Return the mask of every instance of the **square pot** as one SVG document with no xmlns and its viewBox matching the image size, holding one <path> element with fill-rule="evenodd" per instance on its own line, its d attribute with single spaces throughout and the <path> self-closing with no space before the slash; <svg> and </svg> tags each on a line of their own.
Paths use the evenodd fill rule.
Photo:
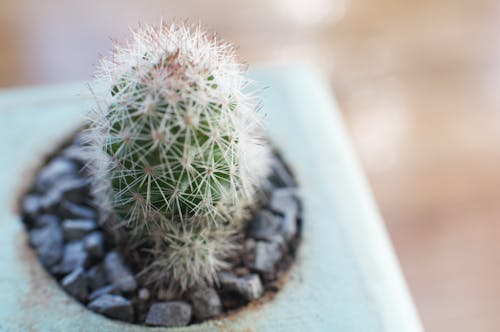
<svg viewBox="0 0 500 332">
<path fill-rule="evenodd" d="M 260 69 L 251 70 L 251 76 L 268 87 L 264 95 L 264 113 L 268 121 L 268 133 L 297 177 L 303 200 L 303 231 L 297 259 L 283 288 L 271 302 L 245 309 L 226 318 L 184 328 L 172 328 L 168 331 L 388 331 L 402 332 L 421 331 L 421 326 L 384 227 L 364 177 L 351 147 L 337 107 L 330 94 L 328 84 L 314 71 L 304 68 Z M 0 331 L 145 331 L 166 329 L 133 325 L 111 320 L 90 311 L 66 294 L 43 268 L 28 243 L 27 235 L 23 228 L 18 205 L 19 197 L 31 182 L 34 172 L 45 156 L 82 124 L 85 113 L 92 103 L 84 84 L 58 86 L 9 90 L 0 93 L 0 241 Z"/>
</svg>

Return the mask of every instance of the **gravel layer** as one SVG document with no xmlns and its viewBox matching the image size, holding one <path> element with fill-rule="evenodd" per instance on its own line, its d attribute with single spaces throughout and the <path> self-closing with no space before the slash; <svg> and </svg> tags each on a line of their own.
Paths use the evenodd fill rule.
<svg viewBox="0 0 500 332">
<path fill-rule="evenodd" d="M 156 326 L 183 326 L 227 315 L 253 301 L 262 302 L 271 298 L 279 289 L 284 275 L 292 264 L 300 238 L 301 222 L 301 205 L 296 183 L 279 156 L 275 155 L 273 171 L 260 194 L 258 207 L 249 221 L 243 237 L 242 251 L 230 259 L 231 270 L 219 272 L 219 283 L 213 287 L 205 287 L 189 290 L 182 294 L 178 294 L 168 289 L 155 290 L 147 287 L 137 275 L 142 268 L 143 257 L 129 250 L 97 222 L 99 214 L 92 202 L 89 180 L 84 167 L 86 160 L 81 141 L 78 137 L 48 160 L 38 173 L 31 189 L 23 198 L 22 205 L 23 218 L 29 235 L 30 243 L 37 253 L 41 263 L 58 281 L 63 289 L 89 309 L 113 319 L 132 323 Z"/>
</svg>

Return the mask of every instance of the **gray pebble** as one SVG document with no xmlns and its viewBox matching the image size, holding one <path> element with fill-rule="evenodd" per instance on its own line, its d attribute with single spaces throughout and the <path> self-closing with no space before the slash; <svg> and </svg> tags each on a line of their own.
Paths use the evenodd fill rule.
<svg viewBox="0 0 500 332">
<path fill-rule="evenodd" d="M 282 163 L 282 162 L 277 159 L 276 158 L 272 164 L 272 179 L 275 184 L 280 187 L 294 187 L 297 185 L 291 174 L 288 171 Z"/>
<path fill-rule="evenodd" d="M 298 229 L 298 215 L 293 213 L 288 213 L 280 220 L 282 221 L 280 229 L 280 233 L 286 241 L 288 241 L 292 239 L 296 234 Z"/>
<path fill-rule="evenodd" d="M 279 242 L 269 242 L 257 241 L 255 249 L 255 258 L 253 263 L 252 268 L 260 272 L 265 273 L 270 273 L 274 272 L 276 263 L 281 259 L 282 255 L 281 247 Z"/>
<path fill-rule="evenodd" d="M 244 298 L 249 301 L 254 300 L 260 298 L 263 294 L 263 287 L 260 278 L 257 274 L 249 274 L 242 277 L 239 277 L 230 272 L 223 272 L 219 274 L 219 280 L 223 288 L 231 291 L 235 291 L 240 294 Z"/>
<path fill-rule="evenodd" d="M 97 226 L 95 220 L 76 219 L 78 220 L 64 220 L 62 223 L 62 227 L 65 240 L 69 241 L 74 240 L 79 240 L 83 238 L 87 234 L 92 231 L 96 229 Z"/>
<path fill-rule="evenodd" d="M 270 208 L 274 211 L 285 215 L 292 212 L 298 214 L 299 208 L 297 197 L 298 194 L 296 188 L 278 188 L 273 190 L 270 201 Z"/>
<path fill-rule="evenodd" d="M 99 264 L 92 267 L 86 271 L 86 275 L 87 281 L 90 291 L 94 291 L 98 289 L 103 287 L 108 284 L 106 273 L 102 264 Z"/>
<path fill-rule="evenodd" d="M 134 318 L 134 310 L 131 301 L 123 297 L 118 295 L 104 294 L 89 303 L 88 306 L 89 309 L 102 314 L 110 318 L 117 319 L 128 322 L 132 322 Z"/>
<path fill-rule="evenodd" d="M 37 218 L 37 217 L 40 213 L 42 209 L 42 202 L 41 197 L 40 195 L 32 194 L 28 194 L 23 198 L 22 205 L 22 211 L 25 216 L 31 221 Z"/>
<path fill-rule="evenodd" d="M 104 262 L 104 266 L 107 276 L 111 283 L 117 287 L 120 290 L 124 292 L 131 292 L 137 289 L 137 284 L 135 279 L 130 269 L 125 264 L 121 255 L 117 251 L 112 251 L 106 255 Z"/>
<path fill-rule="evenodd" d="M 31 230 L 30 233 L 30 241 L 31 243 L 37 251 L 40 260 L 45 267 L 50 267 L 57 263 L 61 258 L 63 254 L 63 235 L 62 230 L 57 220 L 58 219 L 51 219 L 45 218 L 46 223 L 43 227 Z"/>
<path fill-rule="evenodd" d="M 75 203 L 84 203 L 89 200 L 90 190 L 90 182 L 88 179 L 78 178 L 66 178 L 59 181 L 50 191 L 56 191 L 61 195 L 61 199 Z"/>
<path fill-rule="evenodd" d="M 282 188 L 273 190 L 270 202 L 270 208 L 284 216 L 281 220 L 280 233 L 284 238 L 285 240 L 289 241 L 297 232 L 297 222 L 300 209 L 298 198 L 298 194 L 296 189 L 290 188 Z"/>
<path fill-rule="evenodd" d="M 57 190 L 51 190 L 47 192 L 41 197 L 41 198 L 40 202 L 42 211 L 49 214 L 53 214 L 58 215 L 59 213 L 59 207 L 62 200 L 62 198 L 61 193 Z"/>
<path fill-rule="evenodd" d="M 73 203 L 68 201 L 62 201 L 58 208 L 58 214 L 61 218 L 72 219 L 89 219 L 96 220 L 97 214 L 95 210 L 91 208 Z"/>
<path fill-rule="evenodd" d="M 87 281 L 85 276 L 84 271 L 80 266 L 72 272 L 63 278 L 61 282 L 62 287 L 70 294 L 77 298 L 77 299 L 81 301 L 85 301 L 87 297 L 88 292 L 87 285 Z"/>
<path fill-rule="evenodd" d="M 260 240 L 270 240 L 278 234 L 279 234 L 282 221 L 281 222 L 282 217 L 274 215 L 269 211 L 265 210 L 261 210 L 249 223 L 250 231 L 250 236 L 255 239 Z"/>
<path fill-rule="evenodd" d="M 45 192 L 41 198 L 42 211 L 59 215 L 68 214 L 67 208 L 62 205 L 62 202 L 67 201 L 77 204 L 86 203 L 89 199 L 89 180 L 78 178 L 62 178 L 59 182 L 55 183 L 50 189 Z"/>
<path fill-rule="evenodd" d="M 84 247 L 85 249 L 92 257 L 97 258 L 101 258 L 104 254 L 104 243 L 103 236 L 102 232 L 98 231 L 95 231 L 85 236 L 84 241 Z"/>
<path fill-rule="evenodd" d="M 88 299 L 90 301 L 92 301 L 106 294 L 119 295 L 119 291 L 115 286 L 111 285 L 107 285 L 105 286 L 100 288 L 96 290 L 89 294 Z"/>
<path fill-rule="evenodd" d="M 192 304 L 193 315 L 199 320 L 204 320 L 216 316 L 220 314 L 222 310 L 222 306 L 220 298 L 215 289 L 206 287 L 208 288 L 201 288 L 191 293 L 190 299 Z"/>
<path fill-rule="evenodd" d="M 192 314 L 191 306 L 187 303 L 182 301 L 171 301 L 169 302 L 157 302 L 152 304 L 147 315 L 145 323 L 148 325 L 157 326 L 173 327 L 180 326 L 186 326 L 190 322 Z"/>
<path fill-rule="evenodd" d="M 64 250 L 62 262 L 56 266 L 52 269 L 53 273 L 58 274 L 67 274 L 79 267 L 85 268 L 89 262 L 89 256 L 85 250 L 82 241 L 72 241 L 64 246 Z"/>
<path fill-rule="evenodd" d="M 38 174 L 36 182 L 36 189 L 42 192 L 45 192 L 52 187 L 58 182 L 65 179 L 73 177 L 78 174 L 78 168 L 76 164 L 65 158 L 57 157 L 51 161 L 44 167 L 41 170 Z"/>
<path fill-rule="evenodd" d="M 55 224 L 59 225 L 59 218 L 53 215 L 45 214 L 38 216 L 37 218 L 33 220 L 33 227 L 36 228 L 41 228 L 46 226 L 50 224 Z"/>
</svg>

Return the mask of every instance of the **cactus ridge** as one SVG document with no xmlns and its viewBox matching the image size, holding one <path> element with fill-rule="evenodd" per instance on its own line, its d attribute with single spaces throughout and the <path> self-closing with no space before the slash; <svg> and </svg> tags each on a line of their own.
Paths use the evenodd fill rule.
<svg viewBox="0 0 500 332">
<path fill-rule="evenodd" d="M 235 249 L 234 238 L 242 226 L 247 207 L 252 203 L 257 188 L 268 173 L 270 152 L 261 135 L 261 117 L 257 111 L 259 104 L 254 94 L 244 92 L 249 83 L 244 74 L 245 68 L 237 62 L 232 46 L 203 31 L 199 26 L 169 25 L 162 23 L 159 27 L 142 26 L 133 33 L 133 38 L 124 46 L 116 45 L 114 53 L 101 61 L 95 90 L 105 91 L 104 95 L 97 95 L 97 105 L 90 116 L 90 125 L 87 135 L 93 155 L 92 171 L 95 194 L 103 210 L 117 215 L 115 223 L 126 228 L 131 240 L 149 246 L 156 260 L 147 268 L 149 279 L 156 283 L 176 282 L 184 289 L 203 282 L 214 283 L 218 269 L 226 266 L 224 259 Z"/>
</svg>

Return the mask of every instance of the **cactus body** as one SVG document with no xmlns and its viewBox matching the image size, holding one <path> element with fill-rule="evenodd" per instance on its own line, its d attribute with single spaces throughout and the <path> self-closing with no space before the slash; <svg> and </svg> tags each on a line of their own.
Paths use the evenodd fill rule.
<svg viewBox="0 0 500 332">
<path fill-rule="evenodd" d="M 268 171 L 269 150 L 260 133 L 260 118 L 255 97 L 243 91 L 248 83 L 243 68 L 236 60 L 231 45 L 219 42 L 196 27 L 162 24 L 158 27 L 144 26 L 135 31 L 132 40 L 123 47 L 117 46 L 111 57 L 102 60 L 98 80 L 103 95 L 98 95 L 98 105 L 91 115 L 88 135 L 94 156 L 93 172 L 95 192 L 103 211 L 110 211 L 116 216 L 115 223 L 124 227 L 132 242 L 151 251 L 155 259 L 145 271 L 151 281 L 159 284 L 175 282 L 183 290 L 200 283 L 213 283 L 218 270 L 226 265 L 224 260 L 234 248 L 234 238 L 242 228 L 246 209 L 252 202 L 256 189 Z"/>
</svg>

